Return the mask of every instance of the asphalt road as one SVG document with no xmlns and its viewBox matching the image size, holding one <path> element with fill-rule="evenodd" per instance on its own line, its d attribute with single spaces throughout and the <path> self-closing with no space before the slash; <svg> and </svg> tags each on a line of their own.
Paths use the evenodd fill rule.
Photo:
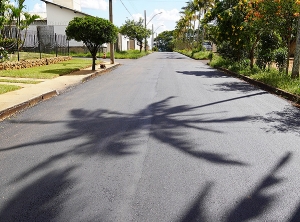
<svg viewBox="0 0 300 222">
<path fill-rule="evenodd" d="M 176 53 L 154 53 L 138 60 L 120 60 L 121 65 L 118 69 L 76 87 L 50 100 L 43 102 L 0 124 L 0 221 L 58 221 L 151 222 L 172 221 L 176 222 L 289 221 L 300 221 L 300 112 L 286 101 L 239 80 L 227 76 L 207 66 L 200 61 L 196 61 Z"/>
</svg>

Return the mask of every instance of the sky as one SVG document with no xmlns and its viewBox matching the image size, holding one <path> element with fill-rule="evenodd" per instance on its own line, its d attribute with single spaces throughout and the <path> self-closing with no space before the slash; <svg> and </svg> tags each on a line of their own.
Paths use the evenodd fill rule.
<svg viewBox="0 0 300 222">
<path fill-rule="evenodd" d="M 186 5 L 187 0 L 113 0 L 113 20 L 115 25 L 119 27 L 125 23 L 126 19 L 131 19 L 138 20 L 140 17 L 144 19 L 144 12 L 146 9 L 146 20 L 148 24 L 146 28 L 151 29 L 153 23 L 153 31 L 158 34 L 166 30 L 174 30 L 176 23 L 180 18 L 180 14 L 181 8 Z M 81 1 L 81 11 L 88 14 L 95 16 L 104 18 L 109 20 L 109 7 L 108 0 L 74 0 L 78 2 Z M 39 0 L 25 0 L 26 11 L 38 13 L 42 12 L 46 12 L 46 7 L 45 3 Z M 14 3 L 14 0 L 10 1 Z M 161 12 L 161 14 L 157 14 Z"/>
</svg>

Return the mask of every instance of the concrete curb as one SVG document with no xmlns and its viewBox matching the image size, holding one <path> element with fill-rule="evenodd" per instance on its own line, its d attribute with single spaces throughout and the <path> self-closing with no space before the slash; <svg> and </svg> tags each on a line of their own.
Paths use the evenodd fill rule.
<svg viewBox="0 0 300 222">
<path fill-rule="evenodd" d="M 25 109 L 33 106 L 37 104 L 42 101 L 47 100 L 53 97 L 58 95 L 57 91 L 55 90 L 46 93 L 34 98 L 22 103 L 10 108 L 0 111 L 0 120 L 3 120 L 15 114 L 16 113 L 20 112 Z"/>
<path fill-rule="evenodd" d="M 18 113 L 39 103 L 46 100 L 51 99 L 51 98 L 59 95 L 65 91 L 67 89 L 93 79 L 117 68 L 121 64 L 116 64 L 113 66 L 102 70 L 98 70 L 81 79 L 82 80 L 78 82 L 67 87 L 66 89 L 62 90 L 57 89 L 42 94 L 27 101 L 21 103 L 12 107 L 3 110 L 1 111 L 0 109 L 0 121 L 4 121 L 3 120 L 12 116 L 17 113 Z"/>
<path fill-rule="evenodd" d="M 292 104 L 298 107 L 300 106 L 300 97 L 296 95 L 290 93 L 278 88 L 273 87 L 264 83 L 250 78 L 239 74 L 231 71 L 224 68 L 216 68 L 219 70 L 228 75 L 236 77 L 245 81 L 262 89 L 271 93 L 279 96 L 290 101 L 291 102 L 295 104 Z"/>
</svg>

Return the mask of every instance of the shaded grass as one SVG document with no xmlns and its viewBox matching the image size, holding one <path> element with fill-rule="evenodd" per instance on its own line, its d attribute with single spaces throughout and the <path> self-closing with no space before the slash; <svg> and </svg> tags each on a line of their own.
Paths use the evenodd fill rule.
<svg viewBox="0 0 300 222">
<path fill-rule="evenodd" d="M 0 76 L 3 77 L 28 78 L 45 79 L 50 79 L 63 75 L 69 74 L 75 71 L 88 67 L 92 65 L 92 60 L 90 59 L 71 59 L 73 60 L 65 61 L 60 63 L 43 66 L 17 70 L 1 70 L 0 72 Z M 101 61 L 97 61 L 98 64 Z"/>
<path fill-rule="evenodd" d="M 11 85 L 0 84 L 0 94 L 3 94 L 8 92 L 17 90 L 22 88 L 22 87 Z"/>
</svg>

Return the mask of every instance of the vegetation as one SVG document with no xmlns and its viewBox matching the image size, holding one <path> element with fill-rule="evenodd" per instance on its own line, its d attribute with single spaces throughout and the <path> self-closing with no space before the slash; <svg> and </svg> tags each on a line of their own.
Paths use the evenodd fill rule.
<svg viewBox="0 0 300 222">
<path fill-rule="evenodd" d="M 92 56 L 93 60 L 92 66 L 92 70 L 95 70 L 95 63 L 97 59 L 97 54 L 102 44 L 109 42 L 115 42 L 117 38 L 118 28 L 109 21 L 105 19 L 96 17 L 86 16 L 81 18 L 77 17 L 70 21 L 66 29 L 66 34 L 69 39 L 74 39 L 77 41 L 82 41 L 86 45 L 90 52 Z"/>
<path fill-rule="evenodd" d="M 161 33 L 154 39 L 156 47 L 158 48 L 158 51 L 163 51 L 172 52 L 174 49 L 174 36 L 173 32 L 175 31 L 165 31 Z"/>
<path fill-rule="evenodd" d="M 0 94 L 2 94 L 12 91 L 20 89 L 22 87 L 12 85 L 8 85 L 0 84 Z"/>
<path fill-rule="evenodd" d="M 125 51 L 121 51 L 119 53 L 118 51 L 114 53 L 115 58 L 118 59 L 137 59 L 147 55 L 151 53 L 152 52 L 147 51 L 147 52 L 142 51 L 141 53 L 139 50 L 129 50 Z M 84 57 L 89 58 L 91 57 L 90 53 L 79 53 L 71 52 L 71 56 L 76 57 Z M 98 56 L 100 59 L 103 58 L 103 53 L 98 53 Z M 108 58 L 110 58 L 110 54 L 108 51 L 106 54 L 107 59 Z"/>
<path fill-rule="evenodd" d="M 91 60 L 89 59 L 71 59 L 73 60 L 66 61 L 61 63 L 44 66 L 30 68 L 17 70 L 1 70 L 0 72 L 0 76 L 3 77 L 27 78 L 44 79 L 50 79 L 63 75 L 70 74 L 70 73 L 90 66 Z"/>
<path fill-rule="evenodd" d="M 203 52 L 202 43 L 205 41 L 213 42 L 217 47 L 217 52 L 213 53 L 208 53 L 208 59 L 211 60 L 210 65 L 214 67 L 222 67 L 273 86 L 295 94 L 300 95 L 299 67 L 300 61 L 300 0 L 294 0 L 277 1 L 271 0 L 192 0 L 186 3 L 182 8 L 182 16 L 177 23 L 174 33 L 174 50 L 196 59 L 203 58 L 198 56 Z M 294 56 L 295 62 L 291 63 L 290 56 Z M 293 64 L 293 71 L 291 75 L 291 64 Z"/>
<path fill-rule="evenodd" d="M 143 44 L 143 40 L 146 38 L 150 37 L 151 33 L 151 30 L 145 28 L 143 23 L 144 21 L 144 20 L 140 18 L 139 21 L 129 20 L 129 19 L 125 21 L 125 24 L 121 26 L 119 32 L 123 35 L 129 38 L 129 39 L 136 40 L 138 45 L 140 48 L 140 53 L 142 50 Z"/>
<path fill-rule="evenodd" d="M 6 52 L 2 52 L 1 54 L 8 54 L 8 52 L 11 52 L 16 49 L 19 50 L 23 47 L 29 25 L 33 23 L 33 22 L 40 17 L 37 15 L 31 14 L 25 11 L 26 9 L 25 0 L 17 0 L 15 5 L 10 4 L 10 2 L 6 0 L 2 0 L 0 4 L 0 47 L 3 47 Z M 24 39 L 21 39 L 21 31 L 25 31 Z M 2 57 L 1 62 L 2 62 L 8 59 L 8 57 Z M 16 36 L 13 31 L 16 27 L 16 31 L 17 29 Z"/>
</svg>

